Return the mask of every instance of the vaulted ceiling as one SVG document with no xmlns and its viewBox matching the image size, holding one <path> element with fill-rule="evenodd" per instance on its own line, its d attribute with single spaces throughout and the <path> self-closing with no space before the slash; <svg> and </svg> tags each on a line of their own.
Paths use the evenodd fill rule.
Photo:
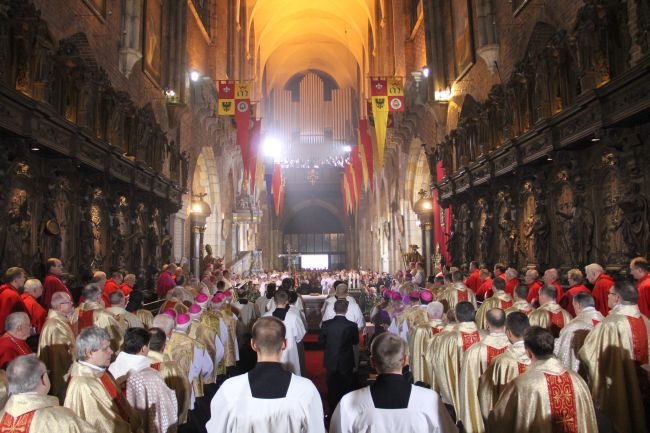
<svg viewBox="0 0 650 433">
<path fill-rule="evenodd" d="M 340 87 L 356 87 L 358 72 L 363 78 L 368 61 L 368 47 L 374 45 L 375 27 L 373 15 L 376 0 L 257 0 L 248 12 L 247 34 L 248 40 L 247 47 L 251 47 L 250 41 L 255 40 L 255 52 L 259 54 L 261 70 L 266 74 L 267 88 L 282 88 L 290 78 L 301 71 L 310 70 L 320 70 L 332 76 Z"/>
</svg>

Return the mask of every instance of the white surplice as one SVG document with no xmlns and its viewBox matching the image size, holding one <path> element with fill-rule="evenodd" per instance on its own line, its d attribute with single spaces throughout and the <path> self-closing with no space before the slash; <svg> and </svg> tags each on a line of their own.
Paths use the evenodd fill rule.
<svg viewBox="0 0 650 433">
<path fill-rule="evenodd" d="M 230 433 L 239 432 L 272 433 L 276 432 L 291 433 L 325 433 L 323 411 L 320 396 L 316 388 L 310 380 L 292 374 L 286 397 L 275 399 L 260 399 L 252 396 L 251 389 L 247 374 L 231 378 L 225 381 L 216 394 L 211 403 L 211 417 L 206 425 L 207 433 Z"/>
<path fill-rule="evenodd" d="M 329 433 L 352 433 L 361 432 L 384 433 L 456 433 L 457 429 L 448 412 L 437 393 L 431 390 L 415 386 L 412 386 L 408 407 L 403 409 L 381 409 L 375 408 L 369 387 L 362 388 L 345 395 L 336 408 L 331 420 Z"/>
</svg>

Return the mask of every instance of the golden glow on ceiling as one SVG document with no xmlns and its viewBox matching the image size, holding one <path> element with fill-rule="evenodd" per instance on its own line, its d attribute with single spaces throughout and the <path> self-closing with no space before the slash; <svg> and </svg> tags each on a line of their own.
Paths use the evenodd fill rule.
<svg viewBox="0 0 650 433">
<path fill-rule="evenodd" d="M 261 71 L 266 71 L 268 88 L 281 88 L 294 74 L 310 69 L 319 69 L 331 75 L 341 87 L 356 87 L 357 67 L 365 75 L 364 66 L 368 64 L 368 26 L 371 26 L 371 36 L 374 40 L 375 30 L 371 12 L 374 8 L 375 0 L 258 0 L 251 9 L 246 29 L 248 38 L 254 37 L 256 44 L 254 48 L 259 54 Z"/>
</svg>

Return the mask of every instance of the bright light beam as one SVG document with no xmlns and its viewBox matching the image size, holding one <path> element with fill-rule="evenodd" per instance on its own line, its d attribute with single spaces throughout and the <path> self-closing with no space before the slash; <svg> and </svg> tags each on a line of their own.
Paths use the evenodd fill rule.
<svg viewBox="0 0 650 433">
<path fill-rule="evenodd" d="M 276 159 L 280 157 L 281 150 L 282 146 L 280 141 L 276 137 L 268 136 L 264 139 L 262 147 L 264 155 Z"/>
</svg>

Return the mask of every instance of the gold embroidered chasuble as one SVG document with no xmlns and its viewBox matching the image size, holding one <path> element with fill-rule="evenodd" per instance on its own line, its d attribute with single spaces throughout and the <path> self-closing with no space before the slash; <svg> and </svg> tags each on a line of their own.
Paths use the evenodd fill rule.
<svg viewBox="0 0 650 433">
<path fill-rule="evenodd" d="M 149 350 L 147 356 L 152 362 L 151 367 L 160 373 L 167 386 L 175 392 L 178 405 L 178 411 L 179 425 L 186 423 L 190 402 L 191 390 L 188 378 L 181 368 L 166 355 L 155 351 Z"/>
<path fill-rule="evenodd" d="M 60 405 L 64 402 L 67 387 L 67 383 L 64 378 L 67 374 L 75 358 L 75 337 L 72 326 L 66 317 L 62 315 L 55 310 L 50 310 L 40 335 L 38 349 L 38 356 L 45 365 L 49 371 L 48 375 L 51 383 L 50 394 L 58 397 Z"/>
<path fill-rule="evenodd" d="M 60 406 L 56 397 L 36 394 L 16 394 L 9 398 L 4 408 L 0 412 L 0 433 L 77 433 L 93 433 L 97 431 L 93 426 L 79 417 L 69 409 Z"/>
<path fill-rule="evenodd" d="M 641 314 L 637 305 L 620 305 L 610 311 L 609 315 L 589 333 L 578 355 L 581 363 L 588 373 L 589 383 L 595 404 L 612 420 L 616 433 L 644 433 L 648 423 L 644 411 L 644 403 L 650 401 L 650 396 L 643 392 L 649 388 L 647 375 L 640 370 L 640 365 L 649 363 L 650 320 Z"/>
</svg>

